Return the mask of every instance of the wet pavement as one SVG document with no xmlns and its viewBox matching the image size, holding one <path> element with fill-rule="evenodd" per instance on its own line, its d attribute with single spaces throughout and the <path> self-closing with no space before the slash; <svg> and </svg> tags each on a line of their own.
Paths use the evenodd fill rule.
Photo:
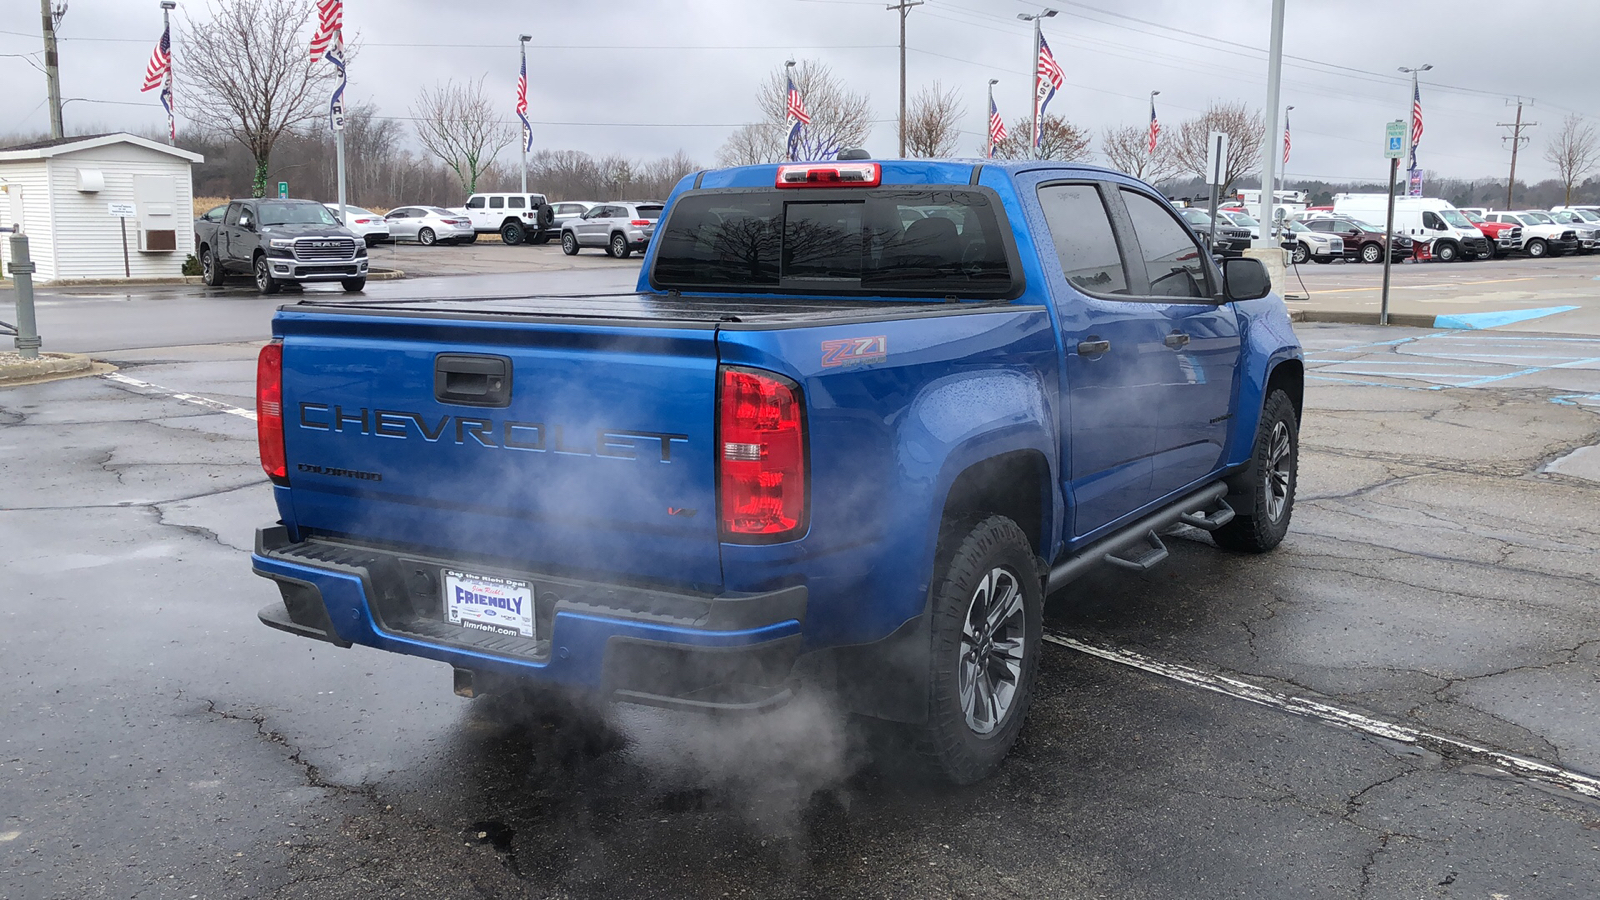
<svg viewBox="0 0 1600 900">
<path fill-rule="evenodd" d="M 1600 349 L 1567 336 L 1302 325 L 1309 369 L 1300 499 L 1288 541 L 1265 557 L 1222 554 L 1199 532 L 1178 535 L 1169 562 L 1141 576 L 1102 570 L 1051 599 L 1047 629 L 1105 654 L 1046 646 L 1038 698 L 1018 749 L 995 778 L 959 791 L 918 785 L 885 758 L 871 765 L 859 729 L 819 702 L 752 719 L 714 720 L 622 707 L 603 725 L 582 711 L 453 697 L 447 666 L 361 648 L 341 650 L 262 628 L 253 616 L 277 591 L 248 572 L 252 530 L 275 516 L 256 462 L 251 408 L 254 345 L 225 343 L 101 354 L 137 384 L 95 377 L 0 390 L 0 732 L 0 898 L 637 897 L 1592 898 L 1600 881 L 1600 802 L 1446 745 L 1340 727 L 1132 665 L 1140 658 L 1319 703 L 1344 715 L 1513 754 L 1578 777 L 1600 773 L 1600 591 L 1595 572 L 1600 486 L 1582 451 L 1600 442 Z"/>
</svg>

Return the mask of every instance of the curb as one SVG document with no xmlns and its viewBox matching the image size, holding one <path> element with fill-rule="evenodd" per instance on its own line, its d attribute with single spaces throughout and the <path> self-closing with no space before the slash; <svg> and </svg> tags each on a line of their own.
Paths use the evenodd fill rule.
<svg viewBox="0 0 1600 900">
<path fill-rule="evenodd" d="M 1291 322 L 1347 324 L 1379 325 L 1380 314 L 1348 311 L 1296 310 L 1290 313 Z M 1415 314 L 1401 314 L 1391 313 L 1388 318 L 1388 324 L 1392 326 L 1426 328 L 1435 328 L 1438 316 Z"/>
<path fill-rule="evenodd" d="M 203 286 L 204 282 L 200 276 L 182 276 L 176 277 L 117 278 L 58 279 L 50 282 L 35 283 L 35 287 L 42 290 L 87 287 L 152 286 L 175 285 Z M 407 276 L 403 270 L 369 270 L 368 280 L 382 281 L 403 279 Z M 13 289 L 13 284 L 10 279 L 0 279 L 0 289 Z"/>
<path fill-rule="evenodd" d="M 38 359 L 24 359 L 12 353 L 2 353 L 0 357 L 0 386 L 41 378 L 86 373 L 91 369 L 92 361 L 87 355 L 64 353 L 41 353 Z"/>
</svg>

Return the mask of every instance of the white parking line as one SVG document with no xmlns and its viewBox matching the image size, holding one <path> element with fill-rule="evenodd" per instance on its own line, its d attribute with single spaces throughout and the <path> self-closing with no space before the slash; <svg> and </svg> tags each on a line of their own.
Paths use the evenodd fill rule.
<svg viewBox="0 0 1600 900">
<path fill-rule="evenodd" d="M 1099 646 L 1062 635 L 1046 632 L 1045 641 L 1111 662 L 1136 669 L 1194 687 L 1371 735 L 1425 748 L 1455 760 L 1467 760 L 1495 767 L 1516 776 L 1538 781 L 1595 798 L 1600 798 L 1600 779 L 1544 762 L 1494 750 L 1446 736 L 1375 718 L 1310 699 L 1281 693 L 1236 679 L 1154 659 L 1135 652 Z"/>
<path fill-rule="evenodd" d="M 165 397 L 218 412 L 238 416 L 255 422 L 257 418 L 256 412 L 237 407 L 205 397 L 178 391 L 113 372 L 101 375 L 103 379 L 131 389 L 143 395 Z"/>
</svg>

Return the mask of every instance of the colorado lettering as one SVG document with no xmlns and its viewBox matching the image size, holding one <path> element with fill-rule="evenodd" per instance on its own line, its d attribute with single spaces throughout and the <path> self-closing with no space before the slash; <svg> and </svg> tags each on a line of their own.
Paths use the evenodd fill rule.
<svg viewBox="0 0 1600 900">
<path fill-rule="evenodd" d="M 457 586 L 455 590 L 455 603 L 466 605 L 486 606 L 507 611 L 520 616 L 523 610 L 523 598 L 508 598 L 476 593 Z"/>
<path fill-rule="evenodd" d="M 652 459 L 671 464 L 675 445 L 687 445 L 688 435 L 627 429 L 601 428 L 592 431 L 571 429 L 562 425 L 548 426 L 544 423 L 506 420 L 498 422 L 485 417 L 444 415 L 431 419 L 415 412 L 364 408 L 352 409 L 329 404 L 299 403 L 299 424 L 302 429 L 401 440 L 419 438 L 429 443 L 443 442 L 486 449 L 559 454 L 629 460 Z"/>
</svg>

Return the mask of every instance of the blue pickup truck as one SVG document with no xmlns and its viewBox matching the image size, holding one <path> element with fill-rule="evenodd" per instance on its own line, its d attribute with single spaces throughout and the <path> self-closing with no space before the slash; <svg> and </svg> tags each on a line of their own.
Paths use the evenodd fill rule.
<svg viewBox="0 0 1600 900">
<path fill-rule="evenodd" d="M 633 293 L 396 301 L 313 296 L 279 310 L 258 365 L 259 446 L 281 519 L 258 533 L 253 570 L 277 583 L 283 598 L 259 613 L 264 624 L 309 638 L 424 657 L 452 665 L 459 694 L 541 690 L 692 710 L 762 712 L 805 690 L 826 691 L 847 711 L 884 722 L 932 773 L 965 784 L 992 772 L 1015 741 L 1035 686 L 1044 598 L 1098 564 L 1146 570 L 1167 556 L 1161 535 L 1182 524 L 1205 530 L 1226 550 L 1266 552 L 1285 537 L 1294 499 L 1303 374 L 1301 350 L 1263 266 L 1254 259 L 1215 260 L 1157 191 L 1119 172 L 1048 162 L 853 160 L 701 171 L 675 188 Z"/>
</svg>

